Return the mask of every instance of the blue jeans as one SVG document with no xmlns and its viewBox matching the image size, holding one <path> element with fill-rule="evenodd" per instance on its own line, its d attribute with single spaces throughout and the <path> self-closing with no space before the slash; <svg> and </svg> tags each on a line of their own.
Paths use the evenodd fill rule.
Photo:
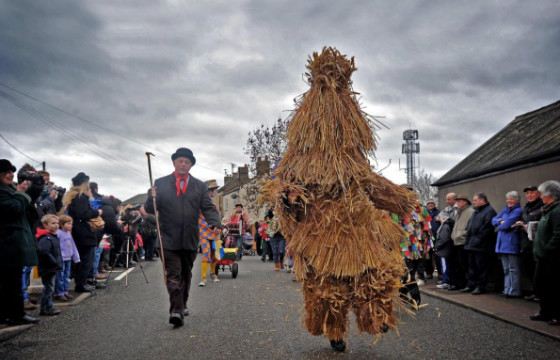
<svg viewBox="0 0 560 360">
<path fill-rule="evenodd" d="M 520 275 L 520 256 L 517 254 L 500 254 L 500 258 L 502 263 L 504 275 L 504 288 L 503 292 L 505 295 L 516 296 L 521 296 Z"/>
<path fill-rule="evenodd" d="M 40 308 L 41 312 L 50 311 L 53 307 L 53 303 L 52 299 L 54 291 L 55 284 L 56 272 L 51 274 L 47 274 L 41 277 L 42 283 L 44 287 L 42 296 L 41 301 L 41 306 Z"/>
<path fill-rule="evenodd" d="M 29 300 L 29 297 L 28 288 L 30 284 L 30 275 L 33 267 L 25 266 L 22 271 L 22 293 L 24 301 Z"/>
<path fill-rule="evenodd" d="M 72 261 L 68 259 L 67 261 L 63 261 L 63 265 L 62 269 L 56 275 L 55 294 L 59 296 L 66 294 L 69 290 L 69 279 L 71 272 L 71 267 Z"/>
<path fill-rule="evenodd" d="M 442 283 L 449 284 L 449 279 L 447 263 L 445 258 L 441 257 L 440 257 L 442 273 Z"/>
<path fill-rule="evenodd" d="M 272 246 L 273 258 L 275 263 L 282 262 L 284 257 L 285 245 L 285 239 L 281 236 L 274 236 L 270 241 Z"/>
<path fill-rule="evenodd" d="M 99 265 L 102 253 L 103 253 L 103 248 L 100 248 L 99 246 L 95 248 L 95 252 L 92 271 L 93 276 L 91 277 L 95 277 L 99 272 Z"/>
</svg>

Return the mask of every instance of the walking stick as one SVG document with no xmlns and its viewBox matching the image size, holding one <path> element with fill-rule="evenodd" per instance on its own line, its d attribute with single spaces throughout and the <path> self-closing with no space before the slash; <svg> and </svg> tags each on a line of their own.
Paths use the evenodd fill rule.
<svg viewBox="0 0 560 360">
<path fill-rule="evenodd" d="M 167 280 L 165 262 L 164 250 L 162 240 L 160 228 L 159 217 L 157 206 L 156 197 L 152 196 L 154 211 L 156 222 L 157 236 L 159 240 L 160 250 L 160 257 L 162 262 L 163 270 L 164 284 L 167 284 Z M 156 156 L 150 152 L 146 152 L 149 173 L 150 187 L 151 191 L 154 187 L 152 173 L 151 164 L 151 156 Z"/>
</svg>

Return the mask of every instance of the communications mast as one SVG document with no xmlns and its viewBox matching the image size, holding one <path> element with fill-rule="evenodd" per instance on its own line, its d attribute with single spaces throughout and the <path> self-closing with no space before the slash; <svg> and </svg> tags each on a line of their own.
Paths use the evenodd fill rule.
<svg viewBox="0 0 560 360">
<path fill-rule="evenodd" d="M 416 176 L 417 158 L 420 151 L 420 145 L 418 141 L 419 136 L 418 134 L 418 130 L 408 129 L 403 132 L 403 136 L 402 153 L 406 155 L 406 164 L 407 184 L 416 189 Z"/>
</svg>

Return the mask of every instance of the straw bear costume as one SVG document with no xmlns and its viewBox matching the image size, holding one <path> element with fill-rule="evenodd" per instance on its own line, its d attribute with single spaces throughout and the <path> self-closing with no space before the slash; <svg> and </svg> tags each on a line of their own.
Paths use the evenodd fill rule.
<svg viewBox="0 0 560 360">
<path fill-rule="evenodd" d="M 345 339 L 348 325 L 347 311 L 352 310 L 356 315 L 359 330 L 375 335 L 396 327 L 395 309 L 398 304 L 400 281 L 404 268 L 399 246 L 403 233 L 401 228 L 391 220 L 389 213 L 403 215 L 413 210 L 414 194 L 373 172 L 368 158 L 376 148 L 374 132 L 376 121 L 362 111 L 352 87 L 351 75 L 356 69 L 353 58 L 349 59 L 334 48 L 325 48 L 320 54 L 314 53 L 308 62 L 306 76 L 311 88 L 299 99 L 289 125 L 287 150 L 274 173 L 274 178 L 265 184 L 262 190 L 263 199 L 274 204 L 289 249 L 294 256 L 296 277 L 302 280 L 306 314 L 305 325 L 312 335 L 324 335 L 331 340 Z"/>
</svg>

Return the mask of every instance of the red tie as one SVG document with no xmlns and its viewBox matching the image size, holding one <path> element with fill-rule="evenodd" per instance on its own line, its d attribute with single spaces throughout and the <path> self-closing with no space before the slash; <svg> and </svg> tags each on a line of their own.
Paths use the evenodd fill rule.
<svg viewBox="0 0 560 360">
<path fill-rule="evenodd" d="M 187 190 L 188 184 L 188 180 L 189 174 L 183 175 L 182 175 L 175 173 L 176 181 L 176 194 L 178 197 L 182 194 L 185 194 Z"/>
</svg>

